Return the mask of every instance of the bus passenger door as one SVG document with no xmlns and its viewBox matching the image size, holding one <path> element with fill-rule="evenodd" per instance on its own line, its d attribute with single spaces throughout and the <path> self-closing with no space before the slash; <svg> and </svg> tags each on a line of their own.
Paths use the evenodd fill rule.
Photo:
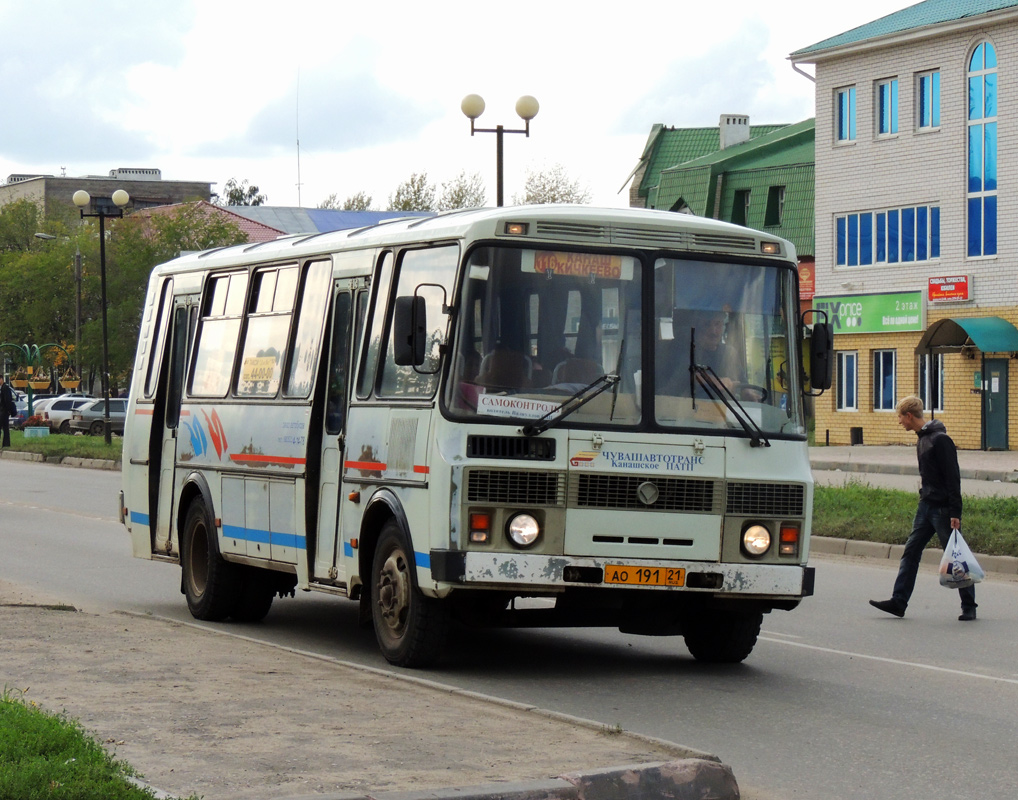
<svg viewBox="0 0 1018 800">
<path fill-rule="evenodd" d="M 339 557 L 340 499 L 345 431 L 349 397 L 349 382 L 354 309 L 353 280 L 336 281 L 328 356 L 327 384 L 324 395 L 324 405 L 313 412 L 323 414 L 321 449 L 318 525 L 313 574 L 317 579 L 337 584 L 345 583 L 345 570 Z"/>
<path fill-rule="evenodd" d="M 152 474 L 157 477 L 158 485 L 152 488 L 157 497 L 153 510 L 157 515 L 154 540 L 154 552 L 169 553 L 176 496 L 174 484 L 177 446 L 176 440 L 181 413 L 184 374 L 193 327 L 190 299 L 179 299 L 175 302 L 168 342 L 167 377 L 160 389 L 166 396 L 156 403 L 156 409 L 162 409 L 161 418 L 153 421 L 153 436 L 158 429 L 161 440 L 157 462 L 152 463 Z"/>
</svg>

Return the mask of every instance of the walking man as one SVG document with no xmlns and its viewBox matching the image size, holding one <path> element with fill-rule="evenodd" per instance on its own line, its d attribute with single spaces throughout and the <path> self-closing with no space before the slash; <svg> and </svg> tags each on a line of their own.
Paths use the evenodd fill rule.
<svg viewBox="0 0 1018 800">
<path fill-rule="evenodd" d="M 0 373 L 0 435 L 2 435 L 1 446 L 5 448 L 10 446 L 10 433 L 9 429 L 10 417 L 16 415 L 17 411 L 14 394 L 11 388 L 6 382 L 2 373 Z"/>
<path fill-rule="evenodd" d="M 924 421 L 922 401 L 918 397 L 911 396 L 901 399 L 896 407 L 899 423 L 904 429 L 917 434 L 917 456 L 921 481 L 919 501 L 911 533 L 905 545 L 891 599 L 882 601 L 869 600 L 870 604 L 880 610 L 899 617 L 903 617 L 914 587 L 923 549 L 936 533 L 942 547 L 946 548 L 952 529 L 960 529 L 962 510 L 960 478 L 956 447 L 940 420 Z M 959 588 L 962 612 L 958 620 L 969 621 L 976 619 L 975 587 Z"/>
</svg>

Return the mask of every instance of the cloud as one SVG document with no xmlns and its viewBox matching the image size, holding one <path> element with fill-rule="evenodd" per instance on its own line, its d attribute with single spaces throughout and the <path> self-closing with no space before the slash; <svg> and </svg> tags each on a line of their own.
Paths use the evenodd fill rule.
<svg viewBox="0 0 1018 800">
<path fill-rule="evenodd" d="M 760 22 L 749 22 L 732 38 L 716 43 L 704 52 L 691 57 L 680 57 L 667 64 L 660 75 L 621 114 L 613 127 L 613 134 L 647 133 L 655 122 L 678 127 L 700 127 L 717 124 L 721 113 L 746 113 L 752 116 L 769 116 L 769 111 L 761 101 L 761 94 L 774 78 L 774 64 L 764 56 L 767 45 L 767 31 Z M 792 122 L 797 120 L 774 120 Z"/>
<path fill-rule="evenodd" d="M 126 129 L 125 116 L 133 95 L 128 82 L 129 65 L 151 62 L 173 64 L 182 57 L 181 39 L 190 24 L 188 7 L 178 5 L 156 13 L 148 4 L 108 0 L 99 6 L 84 4 L 60 4 L 60 15 L 44 13 L 46 6 L 6 0 L 0 3 L 0 30 L 4 30 L 4 44 L 0 59 L 0 149 L 6 157 L 30 163 L 108 160 L 121 163 L 144 157 L 147 147 L 144 139 Z"/>
</svg>

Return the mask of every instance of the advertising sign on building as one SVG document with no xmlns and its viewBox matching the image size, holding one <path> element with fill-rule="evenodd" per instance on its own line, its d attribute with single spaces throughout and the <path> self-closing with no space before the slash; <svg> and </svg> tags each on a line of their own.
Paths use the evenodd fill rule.
<svg viewBox="0 0 1018 800">
<path fill-rule="evenodd" d="M 924 304 L 921 291 L 877 294 L 814 297 L 813 308 L 826 312 L 835 334 L 907 332 L 924 330 Z"/>
<path fill-rule="evenodd" d="M 799 284 L 799 300 L 811 300 L 815 295 L 815 262 L 811 261 L 802 261 L 798 264 Z"/>
<path fill-rule="evenodd" d="M 967 274 L 959 276 L 953 276 L 933 277 L 929 278 L 928 297 L 930 301 L 940 302 L 955 301 L 966 301 L 970 299 L 970 278 Z"/>
</svg>

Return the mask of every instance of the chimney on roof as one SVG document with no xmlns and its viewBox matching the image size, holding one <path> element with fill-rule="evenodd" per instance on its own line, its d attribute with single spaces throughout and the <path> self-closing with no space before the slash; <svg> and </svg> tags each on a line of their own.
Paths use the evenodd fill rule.
<svg viewBox="0 0 1018 800">
<path fill-rule="evenodd" d="M 720 117 L 719 127 L 720 131 L 720 148 L 724 149 L 748 141 L 750 137 L 749 115 L 725 114 Z"/>
</svg>

